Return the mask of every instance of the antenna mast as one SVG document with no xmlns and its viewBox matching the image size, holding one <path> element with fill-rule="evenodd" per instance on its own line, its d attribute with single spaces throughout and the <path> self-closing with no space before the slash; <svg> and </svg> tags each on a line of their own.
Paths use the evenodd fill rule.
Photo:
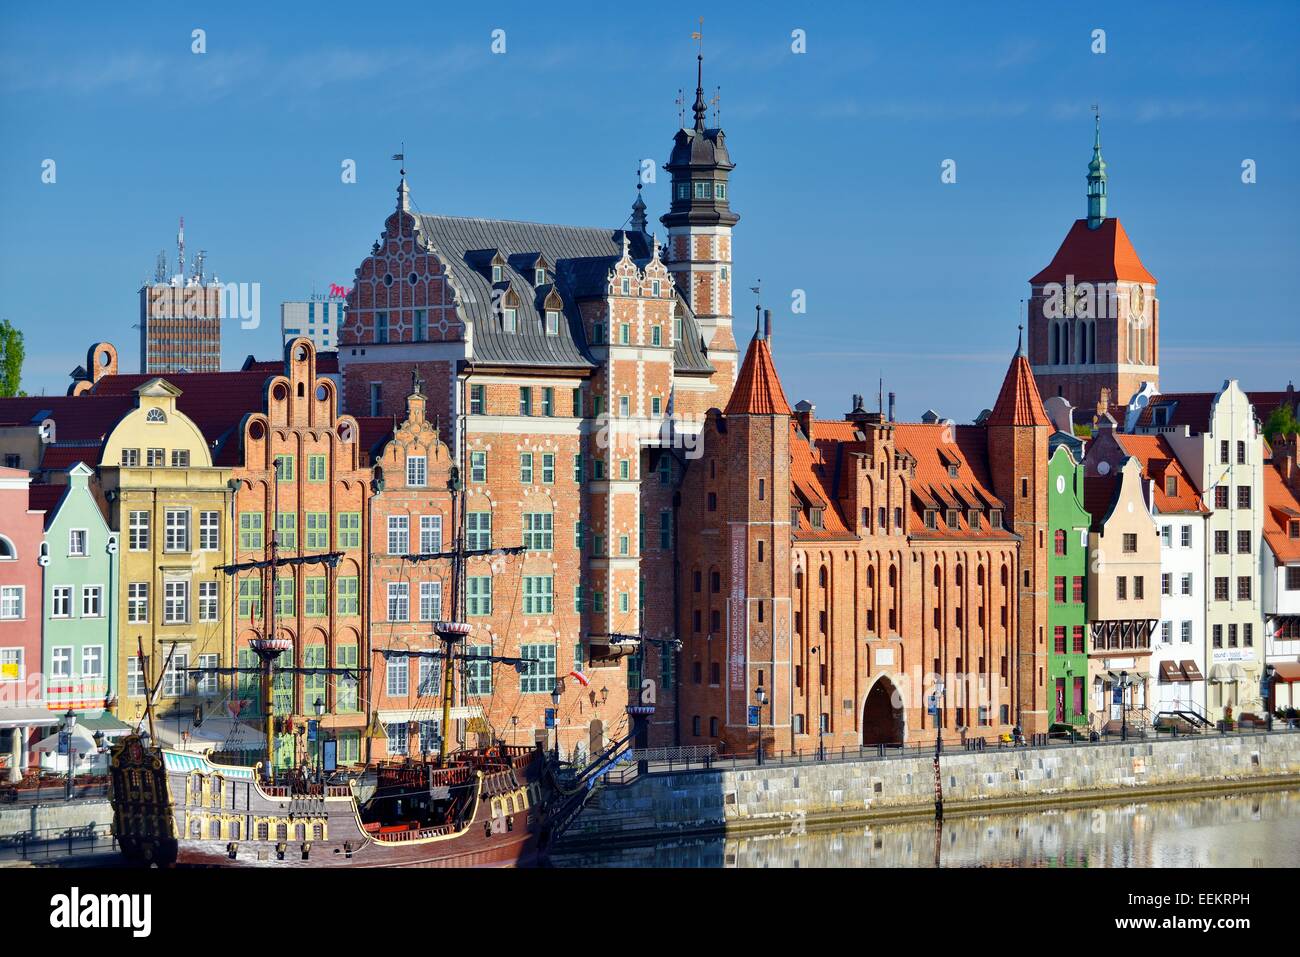
<svg viewBox="0 0 1300 957">
<path fill-rule="evenodd" d="M 182 215 L 179 220 L 179 227 L 177 237 L 178 259 L 178 273 L 182 285 L 184 285 L 185 273 L 184 221 Z"/>
</svg>

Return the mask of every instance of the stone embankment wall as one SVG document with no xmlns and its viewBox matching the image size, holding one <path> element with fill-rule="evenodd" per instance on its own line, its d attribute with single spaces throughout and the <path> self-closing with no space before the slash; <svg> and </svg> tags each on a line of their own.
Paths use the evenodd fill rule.
<svg viewBox="0 0 1300 957">
<path fill-rule="evenodd" d="M 934 815 L 934 758 L 924 757 L 707 770 L 643 776 L 629 785 L 602 787 L 564 835 L 561 848 L 593 842 L 662 840 L 676 834 L 756 831 L 846 821 Z M 944 752 L 941 763 L 945 814 L 1050 806 L 1056 804 L 1230 789 L 1261 785 L 1300 784 L 1300 731 L 1267 735 L 1185 737 L 1118 744 L 1056 745 L 1044 748 Z"/>
<path fill-rule="evenodd" d="M 0 844 L 11 842 L 25 835 L 29 841 L 57 839 L 68 836 L 70 831 L 73 835 L 88 834 L 93 831 L 106 835 L 112 822 L 112 810 L 107 800 L 77 800 L 79 801 L 36 804 L 21 802 L 10 804 L 0 804 Z"/>
</svg>

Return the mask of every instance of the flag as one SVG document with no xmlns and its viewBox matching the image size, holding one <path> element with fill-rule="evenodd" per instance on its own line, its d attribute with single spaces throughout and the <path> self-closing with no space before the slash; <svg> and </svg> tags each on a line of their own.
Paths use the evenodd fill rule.
<svg viewBox="0 0 1300 957">
<path fill-rule="evenodd" d="M 392 155 L 392 160 L 397 161 L 404 161 L 404 153 L 398 153 Z"/>
<path fill-rule="evenodd" d="M 586 687 L 590 685 L 590 681 L 584 673 L 576 669 L 569 672 L 568 676 L 573 678 L 579 682 L 582 687 Z"/>
</svg>

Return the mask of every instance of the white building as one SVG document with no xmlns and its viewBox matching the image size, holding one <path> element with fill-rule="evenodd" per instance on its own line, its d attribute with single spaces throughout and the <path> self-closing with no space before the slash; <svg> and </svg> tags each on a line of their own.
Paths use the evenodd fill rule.
<svg viewBox="0 0 1300 957">
<path fill-rule="evenodd" d="M 313 296 L 310 300 L 282 302 L 281 309 L 282 338 L 285 343 L 298 336 L 309 337 L 319 351 L 333 351 L 338 349 L 339 343 L 338 336 L 343 320 L 346 307 L 345 300 L 340 297 Z"/>
<path fill-rule="evenodd" d="M 1208 709 L 1212 719 L 1221 719 L 1230 708 L 1233 720 L 1242 712 L 1261 713 L 1260 680 L 1262 673 L 1265 637 L 1260 585 L 1260 551 L 1265 508 L 1263 499 L 1264 445 L 1252 404 L 1235 379 L 1227 381 L 1218 393 L 1185 393 L 1154 396 L 1138 418 L 1135 433 L 1162 435 L 1201 490 L 1203 505 L 1210 510 L 1206 528 L 1205 625 L 1208 642 Z"/>
<path fill-rule="evenodd" d="M 1278 440 L 1272 446 L 1272 461 L 1264 470 L 1265 514 L 1261 555 L 1261 598 L 1267 631 L 1266 661 L 1275 668 L 1274 707 L 1300 707 L 1300 465 L 1297 461 L 1297 437 L 1287 440 Z"/>
</svg>

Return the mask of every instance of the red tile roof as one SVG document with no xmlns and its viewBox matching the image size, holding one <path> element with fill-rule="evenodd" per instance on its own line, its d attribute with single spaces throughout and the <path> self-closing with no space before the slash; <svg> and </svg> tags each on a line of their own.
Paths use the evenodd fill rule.
<svg viewBox="0 0 1300 957">
<path fill-rule="evenodd" d="M 1079 281 L 1118 280 L 1135 281 L 1154 284 L 1158 281 L 1144 267 L 1118 219 L 1109 217 L 1095 230 L 1089 229 L 1086 219 L 1076 220 L 1050 264 L 1031 279 L 1031 284 L 1039 285 L 1050 282 L 1064 282 L 1068 274 Z"/>
<path fill-rule="evenodd" d="M 822 528 L 813 527 L 806 510 L 801 510 L 794 535 L 797 540 L 855 538 L 846 523 L 833 494 L 835 464 L 838 458 L 838 439 L 829 435 L 823 440 L 823 434 L 834 432 L 832 427 L 848 423 L 817 423 L 814 430 L 818 437 L 816 443 L 810 444 L 799 430 L 793 418 L 790 423 L 791 483 L 798 496 L 814 507 L 822 509 Z M 852 440 L 851 429 L 848 438 Z"/>
<path fill-rule="evenodd" d="M 912 480 L 913 535 L 928 538 L 1011 538 L 1014 534 L 1005 528 L 994 529 L 989 526 L 988 509 L 1004 509 L 1004 504 L 993 491 L 988 462 L 987 433 L 985 427 L 969 425 L 956 426 L 937 424 L 896 424 L 895 429 L 896 447 L 916 459 L 915 474 Z M 983 513 L 979 529 L 971 530 L 967 510 L 978 509 Z M 927 509 L 938 510 L 936 529 L 924 527 L 924 514 Z M 958 509 L 958 527 L 948 528 L 945 512 L 949 509 Z"/>
<path fill-rule="evenodd" d="M 133 403 L 135 389 L 154 378 L 161 378 L 181 390 L 176 407 L 194 421 L 210 444 L 216 444 L 228 437 L 238 439 L 232 432 L 248 413 L 265 411 L 266 383 L 271 374 L 263 371 L 205 373 L 179 373 L 162 376 L 135 374 L 102 377 L 89 395 L 80 397 L 81 401 L 104 395 L 131 395 Z"/>
<path fill-rule="evenodd" d="M 1119 477 L 1116 470 L 1107 475 L 1087 475 L 1084 482 L 1084 508 L 1092 516 L 1092 530 L 1100 530 L 1105 520 L 1109 515 L 1118 489 Z"/>
<path fill-rule="evenodd" d="M 1144 479 L 1152 480 L 1155 506 L 1161 513 L 1192 512 L 1207 512 L 1198 488 L 1163 435 L 1128 434 L 1115 432 L 1113 437 L 1123 451 L 1138 460 L 1142 467 Z M 1167 480 L 1171 477 L 1177 479 L 1175 494 L 1169 496 Z"/>
<path fill-rule="evenodd" d="M 1286 485 L 1276 467 L 1268 466 L 1264 468 L 1264 494 L 1266 506 L 1263 525 L 1263 536 L 1279 562 L 1291 562 L 1300 561 L 1300 538 L 1291 538 L 1288 531 L 1290 520 L 1300 520 L 1300 500 Z"/>
<path fill-rule="evenodd" d="M 32 484 L 29 490 L 29 510 L 36 511 L 42 511 L 46 513 L 47 524 L 69 487 L 68 485 Z"/>
<path fill-rule="evenodd" d="M 985 425 L 990 426 L 1039 426 L 1050 427 L 1051 423 L 1044 409 L 1029 362 L 1023 352 L 1018 352 L 1012 359 L 999 394 Z"/>
<path fill-rule="evenodd" d="M 790 415 L 791 411 L 778 378 L 768 343 L 765 338 L 755 336 L 751 341 L 724 414 L 781 415 Z"/>
</svg>

